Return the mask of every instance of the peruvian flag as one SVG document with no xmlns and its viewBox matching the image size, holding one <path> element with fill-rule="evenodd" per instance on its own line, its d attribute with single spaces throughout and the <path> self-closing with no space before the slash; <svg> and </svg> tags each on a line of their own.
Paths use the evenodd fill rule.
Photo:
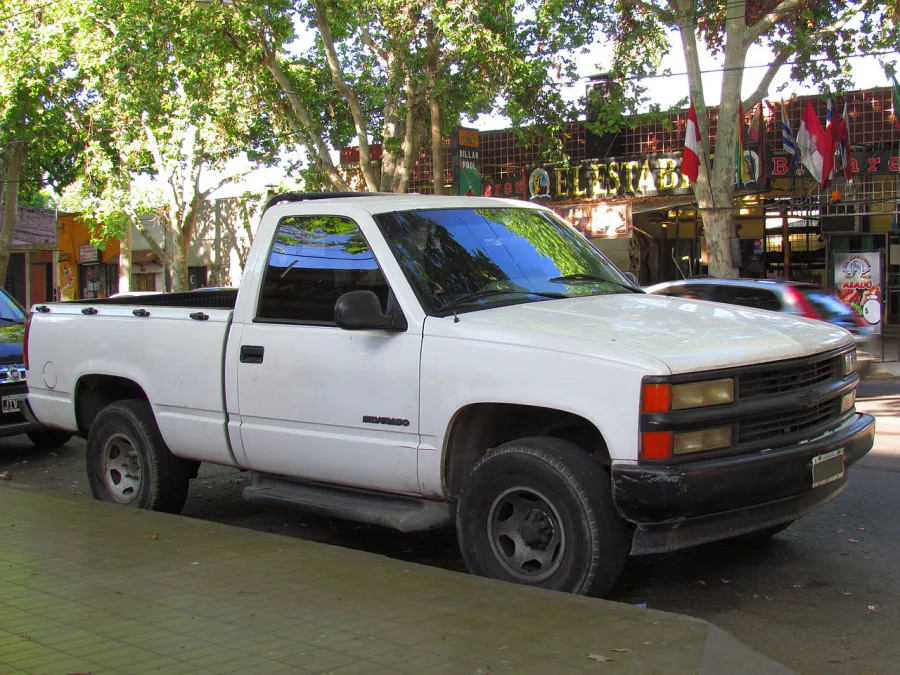
<svg viewBox="0 0 900 675">
<path fill-rule="evenodd" d="M 834 152 L 833 141 L 830 134 L 823 129 L 810 102 L 808 101 L 801 119 L 800 128 L 797 135 L 796 145 L 801 155 L 801 162 L 818 182 L 823 185 L 830 179 L 833 164 Z"/>
<path fill-rule="evenodd" d="M 699 159 L 700 145 L 699 128 L 693 100 L 691 99 L 688 116 L 681 170 L 684 175 L 689 178 L 692 183 L 696 183 L 699 175 Z"/>
</svg>

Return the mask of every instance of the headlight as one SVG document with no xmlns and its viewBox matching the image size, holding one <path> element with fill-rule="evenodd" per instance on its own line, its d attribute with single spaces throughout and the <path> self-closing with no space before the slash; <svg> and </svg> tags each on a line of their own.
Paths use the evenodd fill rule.
<svg viewBox="0 0 900 675">
<path fill-rule="evenodd" d="M 725 448 L 731 446 L 732 436 L 732 426 L 726 426 L 717 428 L 688 432 L 678 432 L 674 433 L 673 451 L 675 455 Z"/>
<path fill-rule="evenodd" d="M 846 413 L 853 409 L 855 405 L 856 395 L 856 389 L 844 395 L 841 400 L 841 415 Z"/>
<path fill-rule="evenodd" d="M 842 376 L 845 377 L 856 371 L 858 366 L 857 361 L 857 354 L 855 350 L 843 354 L 842 359 Z"/>
<path fill-rule="evenodd" d="M 695 383 L 673 385 L 671 410 L 680 410 L 734 403 L 734 380 L 729 378 Z"/>
</svg>

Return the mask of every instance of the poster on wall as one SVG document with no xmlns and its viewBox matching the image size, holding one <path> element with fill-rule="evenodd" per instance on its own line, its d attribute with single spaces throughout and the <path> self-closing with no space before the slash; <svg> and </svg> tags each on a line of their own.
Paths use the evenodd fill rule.
<svg viewBox="0 0 900 675">
<path fill-rule="evenodd" d="M 63 301 L 67 301 L 74 300 L 76 295 L 76 290 L 75 265 L 67 261 L 59 263 L 59 298 Z"/>
<path fill-rule="evenodd" d="M 630 201 L 618 203 L 604 203 L 594 204 L 551 206 L 553 210 L 586 236 L 592 238 L 632 238 L 632 214 Z"/>
<path fill-rule="evenodd" d="M 843 252 L 834 254 L 834 274 L 835 294 L 841 301 L 859 314 L 877 335 L 882 332 L 883 295 L 882 286 L 882 267 L 881 252 Z"/>
</svg>

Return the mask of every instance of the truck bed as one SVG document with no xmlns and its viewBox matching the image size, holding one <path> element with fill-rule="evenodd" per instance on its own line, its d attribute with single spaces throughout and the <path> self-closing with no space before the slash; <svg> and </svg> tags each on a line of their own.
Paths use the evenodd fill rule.
<svg viewBox="0 0 900 675">
<path fill-rule="evenodd" d="M 52 303 L 35 306 L 29 337 L 29 401 L 37 417 L 54 426 L 75 432 L 80 429 L 76 417 L 79 403 L 90 390 L 112 387 L 117 379 L 130 381 L 139 386 L 153 407 L 160 430 L 171 450 L 182 457 L 225 464 L 234 464 L 226 431 L 227 417 L 223 384 L 225 351 L 237 291 L 219 290 Z"/>
</svg>

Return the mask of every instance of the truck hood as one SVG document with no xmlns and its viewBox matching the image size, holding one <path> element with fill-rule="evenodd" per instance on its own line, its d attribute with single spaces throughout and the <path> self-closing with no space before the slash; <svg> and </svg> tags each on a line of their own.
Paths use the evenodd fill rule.
<svg viewBox="0 0 900 675">
<path fill-rule="evenodd" d="M 562 342 L 580 343 L 586 356 L 622 350 L 653 358 L 664 363 L 673 374 L 694 372 L 802 357 L 854 343 L 851 333 L 827 323 L 777 313 L 709 302 L 639 294 L 617 294 L 536 302 L 467 313 L 460 316 L 461 322 L 477 324 L 504 340 L 539 348 L 563 348 Z"/>
</svg>

